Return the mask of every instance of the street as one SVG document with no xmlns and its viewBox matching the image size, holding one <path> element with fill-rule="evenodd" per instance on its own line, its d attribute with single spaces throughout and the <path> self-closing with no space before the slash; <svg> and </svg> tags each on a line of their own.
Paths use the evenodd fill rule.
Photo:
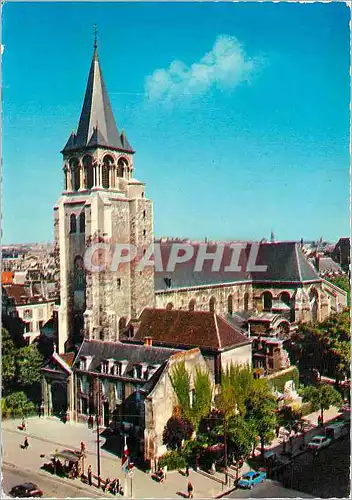
<svg viewBox="0 0 352 500">
<path fill-rule="evenodd" d="M 34 482 L 44 493 L 44 497 L 50 498 L 85 497 L 87 492 L 73 484 L 71 485 L 57 479 L 55 479 L 49 476 L 45 478 L 45 475 L 40 475 L 34 472 L 30 472 L 22 471 L 16 468 L 4 464 L 2 468 L 3 476 L 2 494 L 1 497 L 8 494 L 12 487 L 27 481 Z M 93 489 L 90 497 L 98 498 L 101 497 L 101 493 L 96 495 Z"/>
<path fill-rule="evenodd" d="M 228 495 L 229 498 L 314 498 L 313 496 L 297 491 L 283 487 L 280 483 L 267 479 L 262 483 L 251 490 L 237 489 Z"/>
<path fill-rule="evenodd" d="M 321 450 L 318 456 L 314 457 L 312 453 L 306 453 L 296 458 L 293 465 L 292 470 L 288 468 L 281 482 L 301 492 L 307 493 L 316 497 L 325 498 L 336 497 L 341 498 L 350 497 L 350 441 L 349 436 L 345 436 L 342 440 L 336 440 L 327 448 Z"/>
</svg>

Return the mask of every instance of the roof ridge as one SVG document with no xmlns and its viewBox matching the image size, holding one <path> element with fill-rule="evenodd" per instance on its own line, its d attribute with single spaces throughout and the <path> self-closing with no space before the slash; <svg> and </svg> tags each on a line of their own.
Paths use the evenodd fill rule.
<svg viewBox="0 0 352 500">
<path fill-rule="evenodd" d="M 214 317 L 215 326 L 217 334 L 218 341 L 219 347 L 219 349 L 222 349 L 222 345 L 219 331 L 217 320 L 217 314 L 215 313 L 213 313 Z"/>
<path fill-rule="evenodd" d="M 296 259 L 297 263 L 297 267 L 300 281 L 302 282 L 302 274 L 301 270 L 300 261 L 298 253 L 298 248 L 296 243 L 295 247 Z"/>
</svg>

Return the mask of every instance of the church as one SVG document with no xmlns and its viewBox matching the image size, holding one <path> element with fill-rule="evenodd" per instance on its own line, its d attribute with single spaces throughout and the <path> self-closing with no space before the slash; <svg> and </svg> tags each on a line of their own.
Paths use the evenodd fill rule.
<svg viewBox="0 0 352 500">
<path fill-rule="evenodd" d="M 261 332 L 267 335 L 288 335 L 299 321 L 321 321 L 333 311 L 338 311 L 347 305 L 347 294 L 319 276 L 303 254 L 298 242 L 262 242 L 258 244 L 257 264 L 266 267 L 264 272 L 249 270 L 246 264 L 250 258 L 250 243 L 242 243 L 239 256 L 241 270 L 226 272 L 226 257 L 235 242 L 207 242 L 207 253 L 216 253 L 219 243 L 224 250 L 224 259 L 214 272 L 209 258 L 200 271 L 195 271 L 193 259 L 179 264 L 172 272 L 147 266 L 141 269 L 131 261 L 116 269 L 108 268 L 94 273 L 85 267 L 85 254 L 92 244 L 103 242 L 135 246 L 142 255 L 154 242 L 153 217 L 153 202 L 147 196 L 145 183 L 135 179 L 134 156 L 135 152 L 125 132 L 118 130 L 104 81 L 95 38 L 93 54 L 81 113 L 76 132 L 71 133 L 63 149 L 63 191 L 54 209 L 55 240 L 60 256 L 60 296 L 58 349 L 43 372 L 43 397 L 47 415 L 54 413 L 61 406 L 72 420 L 86 419 L 93 414 L 102 414 L 105 426 L 110 424 L 112 418 L 125 419 L 129 411 L 120 409 L 126 403 L 142 408 L 134 429 L 140 439 L 142 453 L 150 459 L 161 453 L 163 427 L 172 413 L 173 398 L 171 389 L 165 392 L 165 373 L 176 360 L 186 357 L 191 375 L 197 365 L 207 366 L 215 384 L 219 382 L 220 371 L 229 363 L 252 364 L 252 340 L 249 333 Z M 166 259 L 172 250 L 173 240 L 160 240 L 162 259 Z M 205 243 L 187 242 L 196 248 Z M 159 421 L 157 425 L 152 418 L 157 414 Z M 100 389 L 102 393 L 100 401 L 96 399 Z M 159 449 L 154 449 L 152 443 L 158 443 Z"/>
<path fill-rule="evenodd" d="M 118 341 L 128 325 L 138 322 L 144 308 L 159 308 L 195 311 L 208 311 L 232 316 L 237 313 L 250 313 L 257 315 L 262 313 L 283 314 L 289 322 L 322 320 L 332 311 L 337 311 L 346 306 L 346 293 L 320 277 L 304 256 L 298 242 L 261 242 L 257 262 L 267 264 L 267 272 L 246 272 L 244 266 L 240 272 L 224 272 L 224 262 L 218 271 L 211 272 L 211 263 L 206 261 L 201 271 L 194 272 L 191 261 L 178 265 L 172 273 L 157 271 L 151 265 L 138 271 L 132 261 L 114 270 L 99 272 L 88 272 L 84 265 L 85 252 L 90 245 L 100 241 L 134 245 L 143 251 L 154 242 L 153 223 L 153 202 L 147 197 L 145 184 L 134 177 L 134 151 L 125 133 L 117 128 L 104 81 L 95 40 L 93 55 L 81 114 L 76 132 L 71 133 L 62 151 L 63 163 L 64 190 L 54 210 L 55 239 L 60 252 L 60 281 L 59 352 L 69 351 L 84 339 L 89 340 Z M 170 252 L 173 240 L 161 241 L 163 257 Z M 248 260 L 248 245 L 242 249 L 240 260 Z M 208 252 L 216 251 L 216 243 L 208 243 Z M 225 252 L 232 242 L 225 242 Z M 200 242 L 190 242 L 196 248 Z"/>
</svg>

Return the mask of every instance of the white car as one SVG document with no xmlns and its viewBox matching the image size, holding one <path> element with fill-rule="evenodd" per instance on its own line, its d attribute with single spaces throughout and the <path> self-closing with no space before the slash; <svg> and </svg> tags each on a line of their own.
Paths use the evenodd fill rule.
<svg viewBox="0 0 352 500">
<path fill-rule="evenodd" d="M 308 449 L 313 451 L 314 453 L 318 453 L 321 449 L 326 447 L 330 445 L 332 441 L 331 439 L 325 436 L 315 436 L 308 444 Z"/>
</svg>

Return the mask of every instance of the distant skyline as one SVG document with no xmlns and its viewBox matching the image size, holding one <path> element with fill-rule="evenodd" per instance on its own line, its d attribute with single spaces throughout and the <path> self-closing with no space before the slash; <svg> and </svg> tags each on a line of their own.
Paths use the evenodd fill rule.
<svg viewBox="0 0 352 500">
<path fill-rule="evenodd" d="M 146 182 L 146 195 L 154 201 L 154 236 L 187 237 L 191 239 L 252 240 L 269 239 L 272 229 L 277 240 L 317 240 L 321 237 L 332 242 L 349 235 L 349 145 L 350 57 L 349 8 L 343 3 L 101 3 L 38 3 L 6 3 L 3 8 L 3 188 L 3 245 L 53 240 L 53 208 L 63 189 L 62 156 L 60 152 L 72 131 L 77 127 L 93 50 L 93 25 L 98 24 L 98 50 L 105 81 L 118 127 L 125 132 L 135 151 L 135 178 Z"/>
</svg>

